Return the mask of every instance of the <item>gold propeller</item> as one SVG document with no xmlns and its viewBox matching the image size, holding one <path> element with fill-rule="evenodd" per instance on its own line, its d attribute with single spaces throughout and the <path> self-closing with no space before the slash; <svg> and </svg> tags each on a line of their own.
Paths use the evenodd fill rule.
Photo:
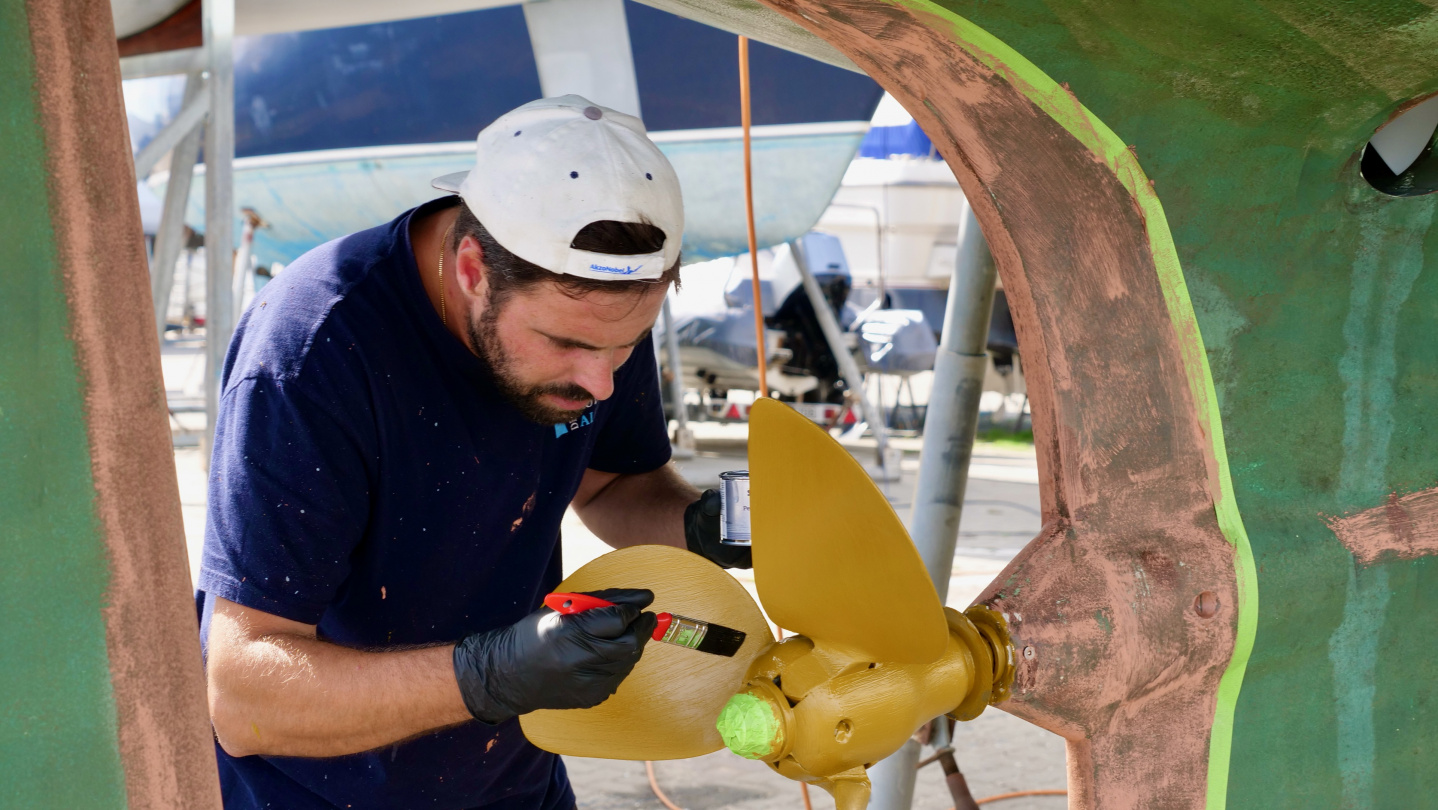
<svg viewBox="0 0 1438 810">
<path fill-rule="evenodd" d="M 859 463 L 823 429 L 789 407 L 771 399 L 759 399 L 750 412 L 749 458 L 755 583 L 763 606 L 775 624 L 823 644 L 846 648 L 854 657 L 873 662 L 928 664 L 943 655 L 948 636 L 943 610 L 927 571 L 900 520 Z"/>
<path fill-rule="evenodd" d="M 539 748 L 564 755 L 636 760 L 660 760 L 697 757 L 725 746 L 714 723 L 727 700 L 744 686 L 749 664 L 775 641 L 763 614 L 739 582 L 706 559 L 675 547 L 645 545 L 615 551 L 590 562 L 561 583 L 557 590 L 571 593 L 612 587 L 647 588 L 656 593 L 652 611 L 666 611 L 723 625 L 746 633 L 744 644 L 734 657 L 723 657 L 662 643 L 649 642 L 639 663 L 611 698 L 595 708 L 579 710 L 541 710 L 520 717 L 525 736 Z"/>
<path fill-rule="evenodd" d="M 645 545 L 616 552 L 593 561 L 560 585 L 566 592 L 616 587 L 646 587 L 656 591 L 656 608 L 740 629 L 749 635 L 737 656 L 726 658 L 654 642 L 614 697 L 594 709 L 535 712 L 520 719 L 527 737 L 538 746 L 555 753 L 621 759 L 667 759 L 703 755 L 728 744 L 737 754 L 762 761 L 785 776 L 817 785 L 834 795 L 839 810 L 862 810 L 869 799 L 868 765 L 898 749 L 923 724 L 941 713 L 969 720 L 1006 695 L 1013 676 L 1011 647 L 1003 617 L 978 605 L 965 613 L 943 609 L 923 564 L 897 516 L 860 465 L 822 429 L 784 404 L 761 398 L 750 411 L 751 524 L 757 590 L 771 619 L 799 635 L 776 644 L 758 607 L 735 579 L 702 558 L 674 548 Z"/>
</svg>

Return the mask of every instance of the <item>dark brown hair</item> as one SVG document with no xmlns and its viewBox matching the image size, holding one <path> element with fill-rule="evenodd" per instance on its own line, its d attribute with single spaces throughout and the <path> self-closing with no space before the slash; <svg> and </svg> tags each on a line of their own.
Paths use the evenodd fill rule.
<svg viewBox="0 0 1438 810">
<path fill-rule="evenodd" d="M 501 245 L 465 205 L 461 202 L 449 249 L 456 251 L 465 237 L 472 237 L 479 243 L 487 270 L 491 304 L 499 308 L 512 295 L 544 282 L 556 284 L 565 294 L 573 298 L 581 298 L 593 292 L 631 292 L 637 295 L 656 289 L 656 285 L 672 284 L 678 290 L 680 261 L 676 260 L 658 279 L 622 280 L 593 279 L 552 272 L 517 256 Z M 665 233 L 650 222 L 635 223 L 604 220 L 586 225 L 573 239 L 571 247 L 577 250 L 618 256 L 647 254 L 663 249 Z"/>
</svg>

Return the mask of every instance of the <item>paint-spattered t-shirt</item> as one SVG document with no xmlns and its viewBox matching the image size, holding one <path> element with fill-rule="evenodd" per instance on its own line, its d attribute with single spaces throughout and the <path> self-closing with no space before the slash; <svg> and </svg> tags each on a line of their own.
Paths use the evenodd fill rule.
<svg viewBox="0 0 1438 810">
<path fill-rule="evenodd" d="M 444 328 L 424 292 L 409 242 L 410 217 L 450 203 L 438 200 L 376 228 L 333 241 L 303 256 L 266 287 L 241 320 L 227 357 L 209 486 L 209 510 L 197 601 L 205 636 L 215 596 L 295 621 L 317 625 L 320 639 L 360 648 L 435 644 L 513 623 L 531 612 L 560 580 L 559 523 L 587 468 L 623 474 L 652 472 L 670 459 L 652 346 L 647 338 L 616 373 L 614 394 L 571 423 L 556 425 L 530 423 L 497 394 L 482 363 Z M 232 757 L 216 747 L 226 808 L 342 808 L 440 808 L 444 810 L 569 810 L 575 801 L 559 758 L 527 743 L 516 720 L 493 726 L 471 722 L 366 753 L 335 758 Z"/>
</svg>

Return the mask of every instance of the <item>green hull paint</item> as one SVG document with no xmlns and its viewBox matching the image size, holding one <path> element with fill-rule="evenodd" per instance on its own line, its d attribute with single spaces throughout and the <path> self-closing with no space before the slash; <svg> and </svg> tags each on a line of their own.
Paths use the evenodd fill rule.
<svg viewBox="0 0 1438 810">
<path fill-rule="evenodd" d="M 1359 571 L 1324 519 L 1380 505 L 1388 493 L 1427 489 L 1438 483 L 1438 277 L 1438 230 L 1432 227 L 1433 198 L 1390 199 L 1369 188 L 1357 173 L 1357 151 L 1400 102 L 1438 90 L 1438 12 L 1413 2 L 1130 3 L 1113 0 L 941 0 L 962 39 L 994 55 L 1013 80 L 1122 177 L 1145 211 L 1172 318 L 1182 334 L 1190 303 L 1208 347 L 1200 363 L 1187 366 L 1195 397 L 1205 409 L 1218 456 L 1231 471 L 1232 483 L 1222 482 L 1221 525 L 1242 554 L 1245 523 L 1253 558 L 1242 568 L 1239 655 L 1224 678 L 1212 741 L 1209 806 L 1243 808 L 1410 808 L 1438 793 L 1438 649 L 1426 639 L 1438 616 L 1438 566 L 1433 559 L 1383 562 Z M 1063 101 L 1046 77 L 1068 83 L 1084 107 Z M 1114 146 L 1135 145 L 1138 163 L 1126 167 Z M 1228 753 L 1223 702 L 1236 701 Z M 1143 174 L 1154 180 L 1157 198 L 1143 194 Z M 1262 578 L 1264 612 L 1256 612 L 1257 578 Z M 1164 229 L 1172 229 L 1172 250 L 1164 250 Z"/>
<path fill-rule="evenodd" d="M 83 400 L 48 202 L 45 141 L 34 94 L 34 71 L 24 2 L 0 0 L 0 153 L 0 295 L 0 472 L 0 707 L 0 808 L 121 808 L 126 806 L 102 611 L 109 566 L 96 514 Z"/>
</svg>

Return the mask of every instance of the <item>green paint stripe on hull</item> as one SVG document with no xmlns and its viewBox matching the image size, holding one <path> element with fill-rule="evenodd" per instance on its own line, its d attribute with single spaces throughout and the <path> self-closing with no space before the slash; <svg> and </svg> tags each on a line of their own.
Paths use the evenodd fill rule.
<svg viewBox="0 0 1438 810">
<path fill-rule="evenodd" d="M 127 803 L 110 676 L 103 611 L 110 570 L 97 514 L 81 379 L 70 331 L 70 320 L 51 215 L 45 134 L 35 92 L 36 78 L 25 2 L 0 2 L 0 147 L 5 155 L 0 168 L 0 348 L 0 587 L 0 701 L 0 808 L 124 808 Z"/>
<path fill-rule="evenodd" d="M 1003 78 L 1058 123 L 1111 170 L 1136 201 L 1145 218 L 1147 236 L 1169 315 L 1179 342 L 1187 380 L 1202 427 L 1211 444 L 1217 478 L 1212 484 L 1219 527 L 1236 552 L 1236 585 L 1239 596 L 1237 634 L 1233 656 L 1221 679 L 1210 741 L 1207 802 L 1208 810 L 1224 810 L 1226 805 L 1234 713 L 1258 626 L 1259 592 L 1254 557 L 1234 495 L 1217 396 L 1201 334 L 1162 204 L 1133 151 L 1102 121 L 1079 102 L 1076 97 L 1012 48 L 972 22 L 927 0 L 885 0 L 950 24 L 955 43 Z"/>
</svg>

